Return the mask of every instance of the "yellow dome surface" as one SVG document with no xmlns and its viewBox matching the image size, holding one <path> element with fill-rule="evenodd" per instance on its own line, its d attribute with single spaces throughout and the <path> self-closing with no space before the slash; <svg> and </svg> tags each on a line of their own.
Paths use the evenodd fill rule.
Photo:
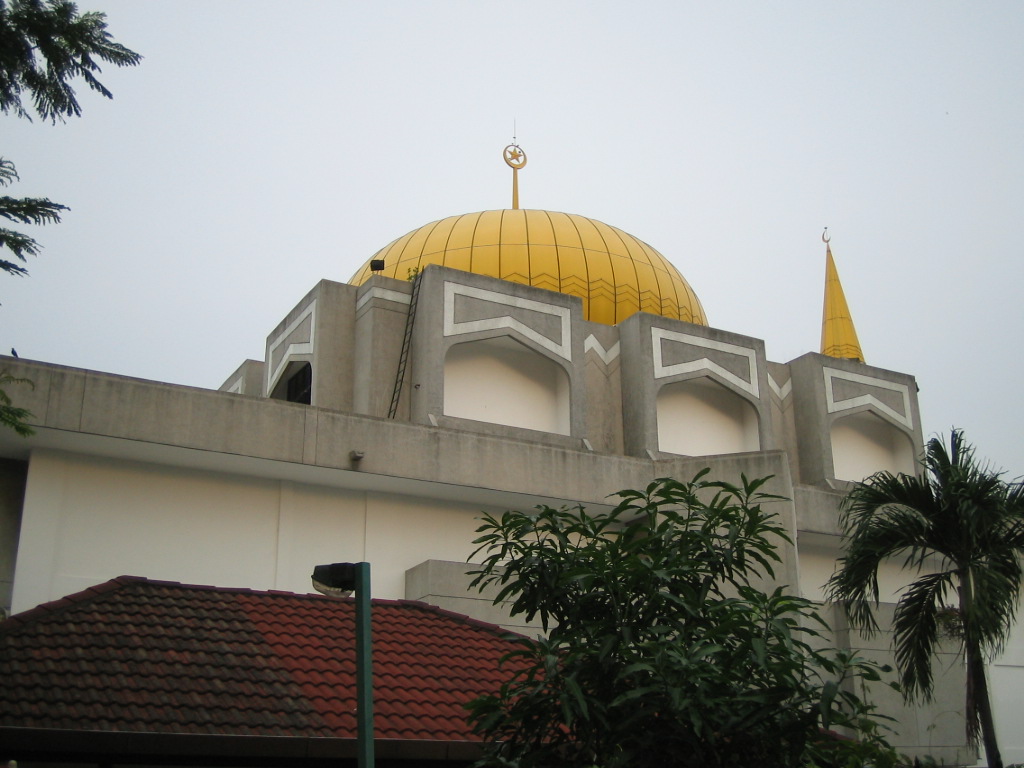
<svg viewBox="0 0 1024 768">
<path fill-rule="evenodd" d="M 641 311 L 707 326 L 706 316 L 697 296 L 682 275 L 656 249 L 615 227 L 578 215 L 540 210 L 506 209 L 452 216 L 418 228 L 389 244 L 371 258 L 384 260 L 383 276 L 406 280 L 412 271 L 435 264 L 581 297 L 586 319 L 613 325 Z M 372 274 L 369 259 L 349 282 L 361 286 Z"/>
</svg>

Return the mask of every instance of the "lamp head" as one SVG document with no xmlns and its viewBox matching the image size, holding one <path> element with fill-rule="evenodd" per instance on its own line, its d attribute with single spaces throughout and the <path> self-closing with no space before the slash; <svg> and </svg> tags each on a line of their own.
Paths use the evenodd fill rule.
<svg viewBox="0 0 1024 768">
<path fill-rule="evenodd" d="M 335 563 L 315 566 L 312 576 L 312 586 L 319 592 L 325 595 L 335 597 L 349 597 L 356 588 L 357 571 L 356 564 L 350 563 Z"/>
</svg>

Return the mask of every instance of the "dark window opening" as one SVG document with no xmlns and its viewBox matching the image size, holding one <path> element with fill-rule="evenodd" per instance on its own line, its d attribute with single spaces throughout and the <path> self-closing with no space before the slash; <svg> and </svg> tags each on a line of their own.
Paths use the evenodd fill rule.
<svg viewBox="0 0 1024 768">
<path fill-rule="evenodd" d="M 288 379 L 287 384 L 286 400 L 290 402 L 311 405 L 312 376 L 312 369 L 310 363 L 305 363 Z"/>
</svg>

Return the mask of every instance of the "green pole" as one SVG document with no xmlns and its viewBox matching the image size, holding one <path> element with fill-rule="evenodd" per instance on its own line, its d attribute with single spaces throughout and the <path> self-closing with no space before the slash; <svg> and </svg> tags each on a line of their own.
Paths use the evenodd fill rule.
<svg viewBox="0 0 1024 768">
<path fill-rule="evenodd" d="M 370 564 L 366 562 L 356 563 L 355 585 L 356 609 L 356 668 L 358 768 L 374 768 L 374 725 L 373 702 L 371 614 L 370 581 Z"/>
</svg>

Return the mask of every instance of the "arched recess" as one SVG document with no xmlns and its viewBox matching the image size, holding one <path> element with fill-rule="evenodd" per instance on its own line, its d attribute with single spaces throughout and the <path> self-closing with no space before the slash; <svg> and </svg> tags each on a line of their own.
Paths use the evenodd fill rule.
<svg viewBox="0 0 1024 768">
<path fill-rule="evenodd" d="M 657 416 L 659 449 L 666 452 L 694 456 L 724 454 L 760 450 L 759 422 L 756 410 L 747 400 L 709 378 L 705 377 L 667 384 L 662 387 L 657 396 Z"/>
<path fill-rule="evenodd" d="M 901 430 L 869 411 L 862 411 L 838 419 L 832 423 L 830 431 L 834 477 L 839 480 L 860 481 L 878 471 L 912 474 L 916 472 L 915 450 L 909 437 Z"/>
<path fill-rule="evenodd" d="M 570 435 L 570 384 L 568 375 L 560 365 L 507 336 L 461 343 L 449 348 L 444 362 L 444 414 L 450 416 L 565 435 Z"/>
<path fill-rule="evenodd" d="M 310 362 L 298 361 L 290 361 L 270 394 L 270 398 L 305 404 L 311 404 L 312 386 L 312 368 Z"/>
</svg>

